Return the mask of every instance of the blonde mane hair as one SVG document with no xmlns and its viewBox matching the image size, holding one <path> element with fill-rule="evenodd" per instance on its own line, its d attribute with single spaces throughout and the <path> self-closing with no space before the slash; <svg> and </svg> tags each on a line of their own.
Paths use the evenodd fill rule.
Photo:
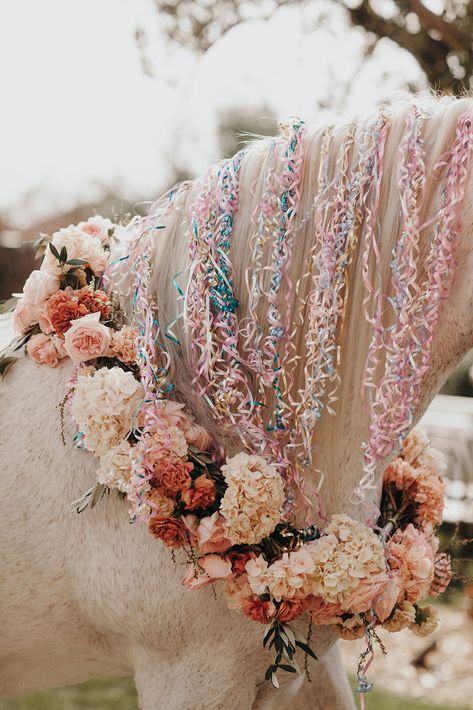
<svg viewBox="0 0 473 710">
<path fill-rule="evenodd" d="M 333 482 L 347 481 L 346 495 L 363 476 L 363 446 L 358 445 L 355 459 L 344 442 L 367 442 L 370 417 L 367 394 L 362 395 L 373 328 L 369 320 L 376 305 L 363 277 L 363 258 L 367 277 L 375 291 L 383 294 L 382 325 L 388 331 L 394 316 L 388 300 L 394 295 L 390 262 L 407 220 L 415 214 L 418 227 L 416 241 L 417 273 L 410 287 L 419 292 L 425 273 L 434 220 L 442 206 L 442 192 L 460 118 L 472 110 L 471 99 L 402 96 L 379 108 L 378 112 L 348 123 L 341 120 L 333 126 L 307 127 L 300 135 L 300 171 L 292 223 L 291 258 L 276 297 L 281 313 L 287 311 L 292 330 L 288 361 L 284 362 L 285 410 L 290 427 L 296 427 L 304 405 L 308 335 L 311 325 L 309 305 L 316 275 L 313 256 L 316 244 L 343 224 L 344 214 L 336 214 L 336 181 L 348 201 L 350 189 L 340 184 L 340 175 L 352 175 L 351 189 L 356 189 L 356 168 L 366 151 L 379 149 L 383 130 L 385 140 L 381 175 L 375 175 L 363 199 L 358 200 L 345 280 L 337 296 L 343 302 L 338 320 L 334 356 L 335 375 L 327 378 L 324 407 L 310 434 L 314 451 L 306 477 L 319 487 L 324 476 Z M 218 206 L 221 194 L 214 167 L 200 179 L 183 184 L 155 204 L 150 214 L 166 228 L 158 233 L 155 258 L 155 288 L 162 338 L 170 357 L 169 380 L 174 384 L 176 397 L 188 403 L 196 417 L 230 453 L 242 445 L 237 425 L 227 416 L 227 427 L 215 414 L 215 410 L 196 377 L 196 361 L 192 353 L 196 338 L 196 326 L 190 319 L 188 304 L 203 275 L 189 257 L 190 241 L 205 243 L 205 234 L 196 235 L 195 220 L 202 194 Z M 238 176 L 239 197 L 231 232 L 229 257 L 233 270 L 234 293 L 240 304 L 234 313 L 238 323 L 237 352 L 244 350 L 249 313 L 264 339 L 268 335 L 268 301 L 264 298 L 250 305 L 250 286 L 254 267 L 264 290 L 269 288 L 271 255 L 278 227 L 265 203 L 268 181 L 281 179 L 286 161 L 289 127 L 283 127 L 281 137 L 252 141 L 244 151 Z M 416 120 L 420 145 L 417 160 L 423 175 L 411 208 L 403 211 L 400 185 L 405 139 Z M 239 371 L 254 399 L 258 399 L 258 374 L 243 363 Z M 264 404 L 257 413 L 266 426 L 275 403 L 275 393 L 267 389 Z M 378 348 L 371 373 L 375 383 L 385 368 L 385 352 Z M 257 234 L 265 236 L 258 263 L 254 263 L 254 247 Z M 422 411 L 424 391 L 416 403 L 409 429 Z M 205 331 L 211 354 L 213 337 L 212 325 Z M 269 211 L 269 219 L 261 230 L 261 209 Z M 224 380 L 227 367 L 213 386 L 216 393 Z M 431 350 L 434 360 L 439 346 L 437 333 Z M 284 338 L 276 345 L 281 358 L 284 354 Z M 464 175 L 462 188 L 457 189 L 459 203 L 465 185 Z M 216 218 L 208 230 L 220 228 Z M 372 205 L 378 191 L 378 208 Z M 331 496 L 323 483 L 324 494 Z"/>
</svg>

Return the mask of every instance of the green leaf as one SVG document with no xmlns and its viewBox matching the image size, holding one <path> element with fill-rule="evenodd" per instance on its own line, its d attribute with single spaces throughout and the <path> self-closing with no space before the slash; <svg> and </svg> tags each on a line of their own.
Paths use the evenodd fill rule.
<svg viewBox="0 0 473 710">
<path fill-rule="evenodd" d="M 83 512 L 89 505 L 92 509 L 103 496 L 108 489 L 105 485 L 97 483 L 94 486 L 87 490 L 85 494 L 80 498 L 74 501 L 71 505 L 72 509 L 79 513 Z"/>
<path fill-rule="evenodd" d="M 301 648 L 304 652 L 305 653 L 310 656 L 316 660 L 318 660 L 316 655 L 312 649 L 307 644 L 300 641 L 296 641 L 296 645 Z"/>
<path fill-rule="evenodd" d="M 51 243 L 49 243 L 49 247 L 51 252 L 52 252 L 53 256 L 59 260 L 60 260 L 60 255 L 58 251 L 55 246 Z"/>
<path fill-rule="evenodd" d="M 68 265 L 77 266 L 82 266 L 87 264 L 88 263 L 86 260 L 77 258 L 78 259 L 70 259 L 66 261 L 67 266 Z"/>
<path fill-rule="evenodd" d="M 287 672 L 293 673 L 297 673 L 297 671 L 293 666 L 285 664 L 282 664 L 278 667 L 281 669 Z"/>
<path fill-rule="evenodd" d="M 67 250 L 65 246 L 64 245 L 61 249 L 60 253 L 59 258 L 62 263 L 66 263 L 67 259 Z"/>
<path fill-rule="evenodd" d="M 12 366 L 19 358 L 12 356 L 7 357 L 2 357 L 0 360 L 0 375 L 3 381 L 4 377 L 8 371 Z"/>
<path fill-rule="evenodd" d="M 277 629 L 273 626 L 269 628 L 263 639 L 263 646 L 265 647 L 267 643 L 268 643 L 271 637 L 276 630 Z"/>
<path fill-rule="evenodd" d="M 0 301 L 0 312 L 1 314 L 5 314 L 10 312 L 14 310 L 19 299 L 18 297 L 11 297 L 11 298 L 3 300 Z"/>
</svg>

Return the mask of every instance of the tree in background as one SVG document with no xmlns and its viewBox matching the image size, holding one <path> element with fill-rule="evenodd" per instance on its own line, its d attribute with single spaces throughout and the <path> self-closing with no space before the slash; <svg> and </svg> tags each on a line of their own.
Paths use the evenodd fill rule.
<svg viewBox="0 0 473 710">
<path fill-rule="evenodd" d="M 419 64 L 432 88 L 448 93 L 458 94 L 473 87 L 473 0 L 360 0 L 331 0 L 332 5 L 343 6 L 354 26 L 363 28 L 367 34 L 367 52 L 373 49 L 378 39 L 387 38 L 412 54 Z M 306 7 L 322 0 L 301 1 L 296 0 L 199 0 L 153 0 L 163 20 L 165 30 L 171 41 L 203 53 L 226 32 L 239 23 L 255 19 L 269 19 L 279 7 L 291 5 Z"/>
</svg>

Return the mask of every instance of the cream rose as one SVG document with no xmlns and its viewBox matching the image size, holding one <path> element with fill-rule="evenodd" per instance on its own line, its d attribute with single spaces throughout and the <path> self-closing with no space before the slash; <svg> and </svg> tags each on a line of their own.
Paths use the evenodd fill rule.
<svg viewBox="0 0 473 710">
<path fill-rule="evenodd" d="M 35 306 L 24 299 L 21 299 L 16 305 L 13 317 L 13 326 L 16 333 L 23 334 L 27 332 L 31 326 L 36 324 L 38 322 L 37 315 L 37 310 Z"/>
<path fill-rule="evenodd" d="M 87 262 L 90 268 L 95 275 L 102 275 L 106 267 L 108 257 L 102 246 L 100 239 L 79 229 L 72 225 L 70 227 L 62 229 L 54 234 L 51 242 L 59 253 L 64 246 L 66 248 L 68 260 L 73 259 L 82 259 Z M 41 265 L 41 271 L 57 276 L 61 273 L 62 270 L 57 259 L 48 247 L 46 250 L 43 261 Z M 65 269 L 72 268 L 66 266 Z"/>
<path fill-rule="evenodd" d="M 38 270 L 34 270 L 30 275 L 26 281 L 23 288 L 23 292 L 25 300 L 35 305 L 38 305 L 43 303 L 54 293 L 60 289 L 60 281 L 57 276 Z"/>
<path fill-rule="evenodd" d="M 110 329 L 100 323 L 100 312 L 89 314 L 80 318 L 71 321 L 71 326 L 65 334 L 64 348 L 71 359 L 75 364 L 93 359 L 106 354 L 109 348 L 111 340 L 111 334 Z"/>
<path fill-rule="evenodd" d="M 87 221 L 80 222 L 77 226 L 78 229 L 92 236 L 99 238 L 102 244 L 108 244 L 110 240 L 110 233 L 114 228 L 114 226 L 110 219 L 98 215 L 90 217 Z"/>
</svg>

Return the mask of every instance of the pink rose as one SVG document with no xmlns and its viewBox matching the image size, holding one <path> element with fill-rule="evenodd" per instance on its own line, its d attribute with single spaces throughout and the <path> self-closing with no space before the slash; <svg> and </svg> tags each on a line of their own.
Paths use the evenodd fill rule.
<svg viewBox="0 0 473 710">
<path fill-rule="evenodd" d="M 225 536 L 223 525 L 224 519 L 217 511 L 210 516 L 205 517 L 201 519 L 197 529 L 197 541 L 199 548 L 202 553 L 213 553 L 224 552 L 231 546 L 231 542 Z"/>
<path fill-rule="evenodd" d="M 49 318 L 47 307 L 47 303 L 46 302 L 36 308 L 36 315 L 39 326 L 42 332 L 46 334 L 50 334 L 54 332 L 54 328 Z"/>
<path fill-rule="evenodd" d="M 188 531 L 190 543 L 192 545 L 197 545 L 197 529 L 199 524 L 199 520 L 197 516 L 192 514 L 189 514 L 184 516 L 180 516 L 183 522 Z"/>
<path fill-rule="evenodd" d="M 68 355 L 74 363 L 84 362 L 98 357 L 105 354 L 108 350 L 111 340 L 110 329 L 100 323 L 100 313 L 92 313 L 71 321 L 71 327 L 65 332 L 65 348 Z"/>
<path fill-rule="evenodd" d="M 59 290 L 60 286 L 60 281 L 58 277 L 44 272 L 45 271 L 34 270 L 30 275 L 24 285 L 23 290 L 24 297 L 27 302 L 37 305 L 44 303 L 48 298 Z"/>
<path fill-rule="evenodd" d="M 13 324 L 15 332 L 19 334 L 23 334 L 27 332 L 31 326 L 37 323 L 36 307 L 32 304 L 24 299 L 19 300 L 15 308 L 13 318 Z"/>
<path fill-rule="evenodd" d="M 196 568 L 191 568 L 183 581 L 183 585 L 192 590 L 208 586 L 218 580 L 229 580 L 233 578 L 231 561 L 214 553 L 198 559 Z"/>
<path fill-rule="evenodd" d="M 332 623 L 336 623 L 338 619 L 344 612 L 339 604 L 327 602 L 320 596 L 311 596 L 306 599 L 307 609 L 314 624 L 319 625 L 324 625 Z"/>
<path fill-rule="evenodd" d="M 343 601 L 342 606 L 344 610 L 354 613 L 360 613 L 368 611 L 372 607 L 374 602 L 383 592 L 387 586 L 390 580 L 386 573 L 379 573 L 372 577 L 368 577 L 361 579 L 360 583 Z"/>
<path fill-rule="evenodd" d="M 202 451 L 207 451 L 210 446 L 211 438 L 207 431 L 200 425 L 196 424 L 186 417 L 182 424 L 182 429 L 187 442 L 187 443 L 196 447 Z"/>
<path fill-rule="evenodd" d="M 43 334 L 32 335 L 27 344 L 27 350 L 28 354 L 33 360 L 39 364 L 45 364 L 51 367 L 56 367 L 59 361 L 62 357 L 56 348 L 53 340 L 50 336 Z"/>
<path fill-rule="evenodd" d="M 374 610 L 379 620 L 383 622 L 389 617 L 397 601 L 400 591 L 401 586 L 399 577 L 396 575 L 391 578 L 383 593 L 374 603 Z"/>
<path fill-rule="evenodd" d="M 109 218 L 104 218 L 97 214 L 96 216 L 90 217 L 87 221 L 83 221 L 78 224 L 77 228 L 86 233 L 92 236 L 99 238 L 103 244 L 107 244 L 110 240 L 109 231 L 113 230 L 113 225 Z"/>
</svg>

